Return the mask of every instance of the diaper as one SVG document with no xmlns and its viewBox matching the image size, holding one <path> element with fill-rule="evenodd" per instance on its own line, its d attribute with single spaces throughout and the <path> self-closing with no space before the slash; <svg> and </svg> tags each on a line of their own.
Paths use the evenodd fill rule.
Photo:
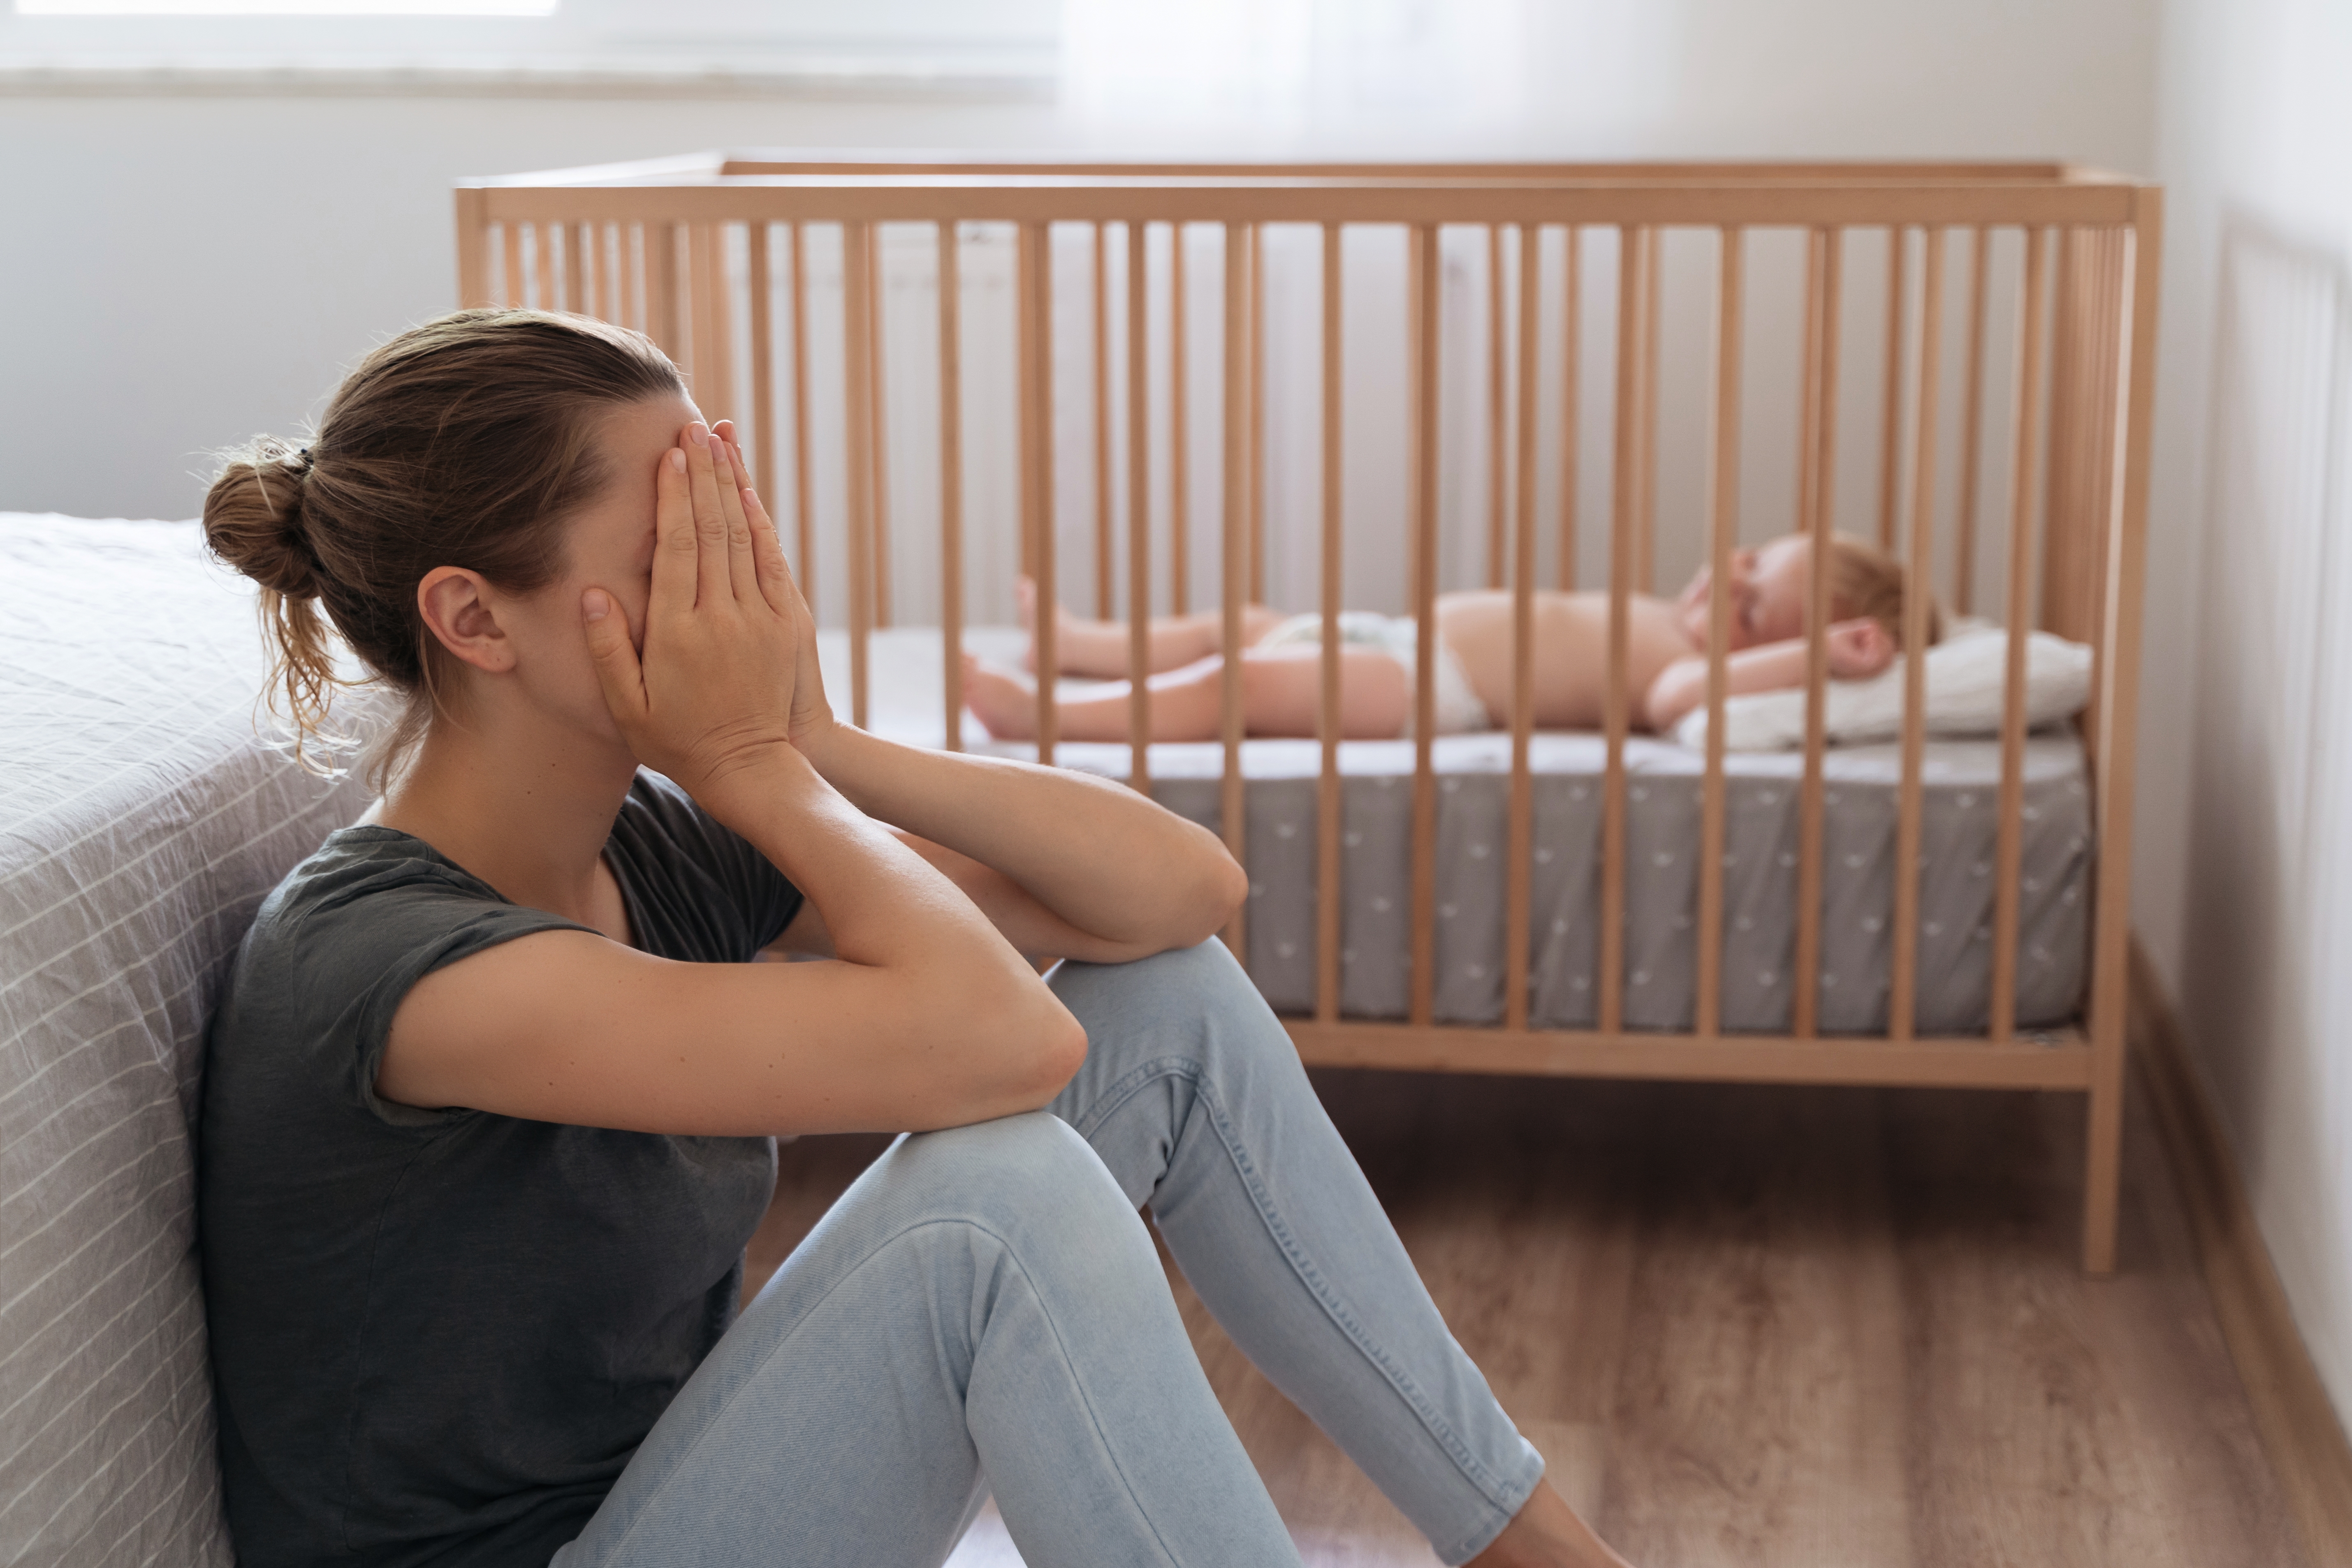
<svg viewBox="0 0 2352 1568">
<path fill-rule="evenodd" d="M 1340 643 L 1377 647 L 1396 660 L 1407 675 L 1408 706 L 1402 735 L 1411 737 L 1413 721 L 1412 683 L 1417 672 L 1417 625 L 1412 618 L 1363 611 L 1343 611 L 1337 619 Z M 1475 691 L 1451 647 L 1440 637 L 1433 655 L 1433 722 L 1436 734 L 1458 733 L 1494 728 L 1492 717 Z M 1318 613 L 1288 616 L 1259 640 L 1259 647 L 1320 644 L 1323 620 Z"/>
</svg>

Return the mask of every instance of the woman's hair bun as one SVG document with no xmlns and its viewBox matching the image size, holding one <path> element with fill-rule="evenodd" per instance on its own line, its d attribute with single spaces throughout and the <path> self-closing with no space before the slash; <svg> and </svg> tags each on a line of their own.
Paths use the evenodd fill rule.
<svg viewBox="0 0 2352 1568">
<path fill-rule="evenodd" d="M 303 509 L 306 480 L 311 468 L 310 451 L 267 437 L 228 454 L 205 500 L 203 521 L 207 543 L 215 555 L 265 588 L 296 600 L 315 597 L 320 589 L 320 563 L 305 530 Z"/>
</svg>

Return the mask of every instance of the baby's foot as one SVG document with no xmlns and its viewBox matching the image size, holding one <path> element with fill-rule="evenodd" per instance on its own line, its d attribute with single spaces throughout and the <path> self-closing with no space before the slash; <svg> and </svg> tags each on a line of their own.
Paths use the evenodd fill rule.
<svg viewBox="0 0 2352 1568">
<path fill-rule="evenodd" d="M 962 662 L 963 689 L 966 704 L 992 738 L 1000 740 L 1027 740 L 1034 738 L 1036 689 L 1032 678 L 982 661 L 973 654 L 964 653 Z"/>
<path fill-rule="evenodd" d="M 1021 658 L 1021 668 L 1034 672 L 1036 668 L 1036 616 L 1037 588 L 1033 578 L 1024 574 L 1016 580 L 1016 598 L 1019 624 L 1030 636 Z M 1065 606 L 1056 605 L 1056 632 L 1063 656 L 1058 661 L 1065 672 L 1072 668 L 1067 654 L 1074 629 L 1081 624 Z"/>
</svg>

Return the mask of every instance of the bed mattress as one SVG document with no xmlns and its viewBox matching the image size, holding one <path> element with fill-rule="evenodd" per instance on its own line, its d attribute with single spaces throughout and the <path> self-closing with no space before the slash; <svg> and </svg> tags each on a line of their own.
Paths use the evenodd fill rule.
<svg viewBox="0 0 2352 1568">
<path fill-rule="evenodd" d="M 1939 740 L 1926 749 L 1916 1028 L 1935 1036 L 1982 1031 L 1989 1007 L 2000 747 L 1991 740 Z M 1633 1029 L 1686 1030 L 1694 1019 L 1703 757 L 1652 737 L 1628 741 L 1625 1020 Z M 1833 748 L 1825 762 L 1824 862 L 1819 1012 L 1825 1031 L 1882 1032 L 1887 1020 L 1899 748 L 1889 744 Z M 1529 1019 L 1538 1026 L 1591 1027 L 1596 1021 L 1604 741 L 1593 733 L 1535 735 Z M 1508 735 L 1482 733 L 1439 737 L 1434 1015 L 1441 1023 L 1490 1024 L 1503 1017 Z M 1737 753 L 1727 759 L 1723 1020 L 1731 1031 L 1777 1031 L 1788 1026 L 1793 987 L 1801 753 Z M 1412 742 L 1391 740 L 1342 744 L 1341 1015 L 1384 1020 L 1406 1015 L 1411 947 Z M 2069 726 L 2031 735 L 2026 742 L 2018 992 L 2021 1024 L 2052 1026 L 2076 1014 L 2085 975 L 2093 834 L 2084 752 Z M 1251 890 L 1246 926 L 1249 969 L 1277 1012 L 1311 1013 L 1315 1005 L 1318 743 L 1255 739 L 1243 746 Z M 869 727 L 911 744 L 943 744 L 941 637 L 935 627 L 878 631 L 870 644 Z M 1159 744 L 1148 751 L 1153 797 L 1190 819 L 1221 830 L 1223 750 L 1217 743 Z M 1057 763 L 1125 779 L 1132 759 L 1126 744 L 1063 743 Z M 819 650 L 836 711 L 848 710 L 847 637 L 824 632 Z M 1024 642 L 1016 627 L 970 629 L 967 647 L 1009 662 Z M 967 714 L 967 746 L 993 754 L 1034 758 L 1030 744 L 991 742 Z"/>
<path fill-rule="evenodd" d="M 0 514 L 0 1562 L 65 1565 L 160 1563 L 195 1568 L 232 1562 L 218 1501 L 210 1379 L 195 1252 L 191 1135 L 205 1022 L 227 960 L 260 900 L 289 867 L 363 808 L 356 781 L 327 784 L 256 742 L 252 715 L 264 674 L 250 592 L 202 558 L 195 526 Z"/>
</svg>

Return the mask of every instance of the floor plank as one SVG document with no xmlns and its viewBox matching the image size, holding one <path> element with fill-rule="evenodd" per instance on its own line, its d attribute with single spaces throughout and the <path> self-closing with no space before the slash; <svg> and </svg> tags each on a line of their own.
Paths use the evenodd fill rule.
<svg viewBox="0 0 2352 1568">
<path fill-rule="evenodd" d="M 1926 1567 L 2062 1563 L 2302 1568 L 2305 1562 L 2215 1321 L 2176 1194 L 2137 1103 L 2127 1119 L 2121 1267 L 2112 1280 L 2088 1280 L 2077 1268 L 2083 1116 L 2075 1096 L 1573 1082 L 1321 1071 L 1316 1082 L 1449 1321 L 1549 1464 L 1556 1485 L 1637 1563 Z M 1399 1568 L 1434 1561 L 1426 1545 L 1332 1445 L 1239 1354 L 1171 1266 L 1171 1282 L 1205 1370 L 1312 1568 Z M 886 1141 L 808 1138 L 782 1151 L 777 1203 L 753 1247 L 751 1271 L 762 1279 Z M 955 1568 L 1013 1568 L 1021 1559 L 991 1510 L 958 1551 Z"/>
</svg>

